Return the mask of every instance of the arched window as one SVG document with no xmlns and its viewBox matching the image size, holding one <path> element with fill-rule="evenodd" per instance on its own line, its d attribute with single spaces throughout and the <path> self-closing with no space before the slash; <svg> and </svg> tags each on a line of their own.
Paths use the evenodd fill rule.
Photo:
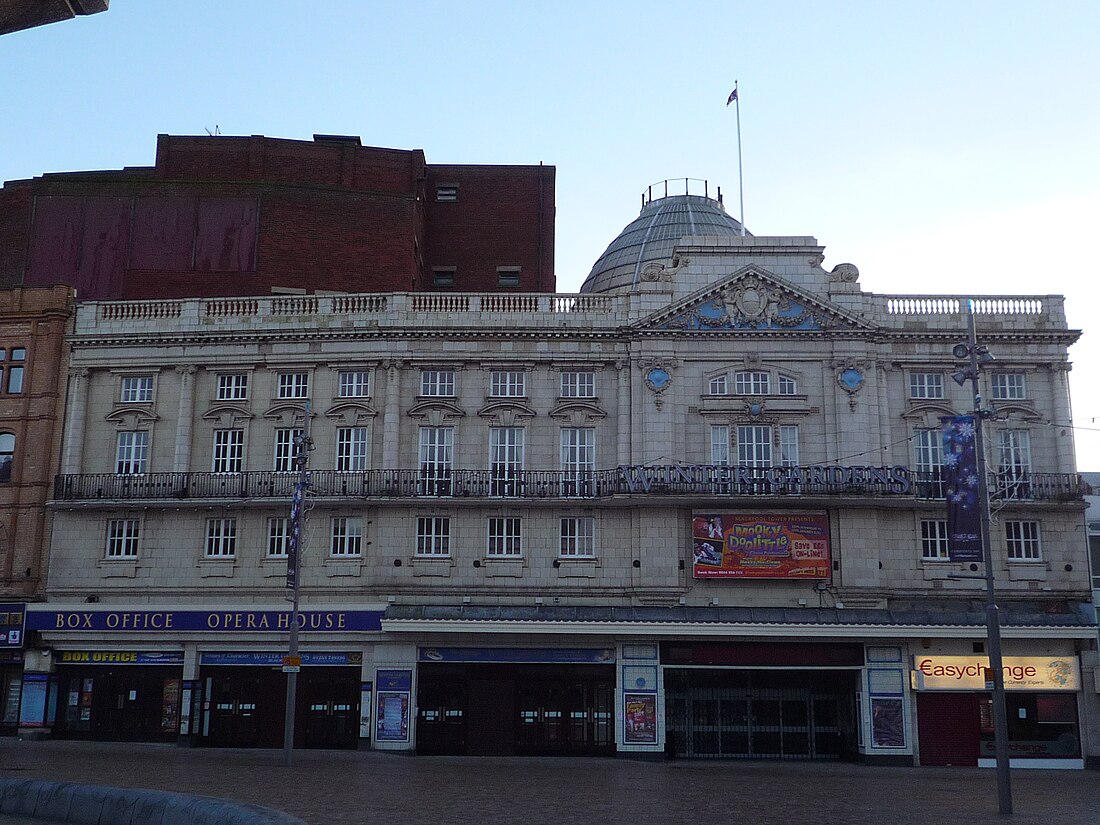
<svg viewBox="0 0 1100 825">
<path fill-rule="evenodd" d="M 15 436 L 10 433 L 0 433 L 0 483 L 11 481 L 11 470 L 14 457 L 16 441 Z"/>
</svg>

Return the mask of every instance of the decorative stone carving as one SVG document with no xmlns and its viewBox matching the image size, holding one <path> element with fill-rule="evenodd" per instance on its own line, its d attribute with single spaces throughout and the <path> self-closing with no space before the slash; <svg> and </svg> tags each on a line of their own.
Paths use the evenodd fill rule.
<svg viewBox="0 0 1100 825">
<path fill-rule="evenodd" d="M 671 283 L 678 272 L 686 266 L 690 261 L 686 258 L 678 258 L 673 260 L 669 266 L 655 262 L 648 263 L 642 269 L 639 277 L 642 282 L 662 282 Z"/>
<path fill-rule="evenodd" d="M 672 383 L 672 369 L 678 364 L 672 359 L 659 359 L 646 360 L 639 363 L 643 373 L 645 385 L 655 396 L 655 403 L 658 410 L 662 408 L 663 402 L 663 395 L 670 387 Z"/>
<path fill-rule="evenodd" d="M 848 263 L 840 263 L 833 268 L 828 274 L 828 280 L 831 282 L 843 282 L 848 283 L 857 282 L 859 275 L 859 270 L 854 264 Z"/>
</svg>

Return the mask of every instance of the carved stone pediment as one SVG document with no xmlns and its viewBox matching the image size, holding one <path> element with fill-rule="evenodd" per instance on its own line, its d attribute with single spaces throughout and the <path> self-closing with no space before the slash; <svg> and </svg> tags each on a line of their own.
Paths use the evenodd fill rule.
<svg viewBox="0 0 1100 825">
<path fill-rule="evenodd" d="M 273 406 L 263 413 L 263 417 L 270 420 L 274 420 L 281 427 L 303 426 L 306 419 L 307 411 L 304 404 L 288 403 L 281 403 Z M 310 412 L 310 418 L 316 413 Z"/>
<path fill-rule="evenodd" d="M 578 400 L 563 400 L 550 410 L 549 415 L 550 417 L 564 422 L 571 426 L 583 426 L 592 424 L 607 416 L 606 412 L 596 404 L 588 401 Z"/>
<path fill-rule="evenodd" d="M 517 401 L 495 400 L 489 403 L 478 411 L 478 416 L 489 419 L 500 426 L 513 426 L 524 419 L 535 417 L 536 413 L 532 408 L 525 404 Z"/>
<path fill-rule="evenodd" d="M 220 404 L 210 408 L 201 416 L 205 420 L 212 421 L 222 428 L 237 426 L 254 417 L 250 411 L 242 406 L 229 404 Z"/>
<path fill-rule="evenodd" d="M 1032 422 L 1043 420 L 1043 416 L 1028 402 L 997 401 L 992 406 L 996 416 L 1010 415 L 1015 419 L 1020 419 Z"/>
<path fill-rule="evenodd" d="M 901 413 L 903 419 L 914 421 L 925 422 L 927 426 L 938 426 L 940 416 L 954 416 L 958 414 L 946 401 L 927 400 L 913 402 Z"/>
<path fill-rule="evenodd" d="M 818 297 L 755 266 L 749 266 L 683 300 L 671 308 L 642 321 L 636 326 L 643 329 L 727 332 L 788 331 L 869 330 L 874 328 L 863 319 L 828 301 Z"/>
<path fill-rule="evenodd" d="M 104 418 L 121 430 L 130 430 L 143 428 L 160 418 L 148 406 L 123 406 L 115 409 Z"/>
<path fill-rule="evenodd" d="M 355 426 L 361 423 L 365 423 L 378 414 L 370 405 L 359 402 L 342 402 L 332 406 L 324 413 L 325 417 L 345 426 Z"/>
<path fill-rule="evenodd" d="M 427 399 L 419 402 L 407 411 L 408 416 L 423 419 L 428 426 L 440 426 L 466 416 L 465 411 L 452 402 L 441 399 Z"/>
</svg>

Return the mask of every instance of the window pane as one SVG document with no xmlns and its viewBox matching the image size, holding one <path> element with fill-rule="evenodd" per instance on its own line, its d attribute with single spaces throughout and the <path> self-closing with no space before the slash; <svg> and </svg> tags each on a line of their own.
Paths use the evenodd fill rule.
<svg viewBox="0 0 1100 825">
<path fill-rule="evenodd" d="M 368 429 L 364 427 L 337 428 L 337 472 L 357 472 L 366 470 L 368 466 Z"/>
<path fill-rule="evenodd" d="M 10 394 L 18 394 L 22 392 L 24 380 L 24 368 L 21 366 L 11 366 L 8 370 L 6 392 Z"/>
<path fill-rule="evenodd" d="M 142 474 L 146 472 L 148 457 L 149 435 L 148 431 L 122 431 L 117 434 L 116 449 L 116 474 Z"/>
<path fill-rule="evenodd" d="M 217 396 L 218 400 L 245 400 L 248 396 L 248 374 L 218 374 Z"/>
<path fill-rule="evenodd" d="M 595 397 L 594 371 L 563 371 L 561 375 L 561 396 L 568 398 L 591 398 Z"/>
<path fill-rule="evenodd" d="M 417 528 L 416 551 L 417 555 L 425 555 L 444 556 L 449 555 L 450 523 L 447 517 L 418 517 L 417 522 Z"/>
<path fill-rule="evenodd" d="M 304 399 L 309 397 L 308 386 L 308 373 L 300 372 L 295 373 L 284 373 L 279 375 L 278 382 L 278 398 L 283 399 Z"/>
<path fill-rule="evenodd" d="M 151 402 L 153 398 L 153 376 L 126 376 L 121 379 L 121 402 L 126 403 L 134 403 Z"/>
<path fill-rule="evenodd" d="M 339 371 L 339 397 L 368 397 L 370 393 L 369 383 L 370 375 L 369 371 Z"/>
</svg>

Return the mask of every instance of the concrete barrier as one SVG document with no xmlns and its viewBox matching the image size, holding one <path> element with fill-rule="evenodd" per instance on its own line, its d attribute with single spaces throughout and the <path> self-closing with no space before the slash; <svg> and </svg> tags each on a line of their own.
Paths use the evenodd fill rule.
<svg viewBox="0 0 1100 825">
<path fill-rule="evenodd" d="M 301 819 L 269 808 L 208 797 L 200 797 L 152 790 L 132 789 L 39 780 L 24 780 L 0 778 L 0 813 L 75 825 L 256 825 L 306 825 Z"/>
</svg>

